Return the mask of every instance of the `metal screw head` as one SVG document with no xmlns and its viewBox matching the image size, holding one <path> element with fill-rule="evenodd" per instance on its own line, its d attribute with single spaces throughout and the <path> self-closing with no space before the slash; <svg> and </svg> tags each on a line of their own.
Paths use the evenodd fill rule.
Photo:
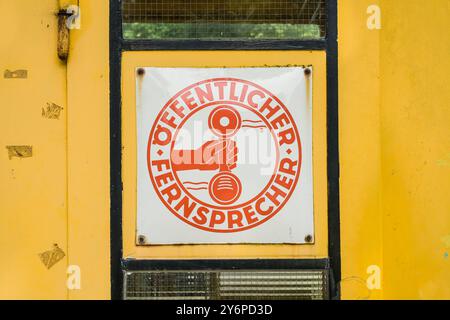
<svg viewBox="0 0 450 320">
<path fill-rule="evenodd" d="M 305 242 L 310 243 L 311 243 L 313 238 L 312 237 L 311 235 L 307 235 L 306 237 L 305 235 Z"/>
<path fill-rule="evenodd" d="M 142 245 L 146 244 L 146 237 L 142 235 L 139 235 L 138 238 L 138 242 L 141 246 Z"/>
<path fill-rule="evenodd" d="M 137 71 L 137 74 L 140 76 L 144 76 L 145 74 L 145 69 L 141 68 L 140 67 Z"/>
<path fill-rule="evenodd" d="M 309 76 L 311 73 L 312 72 L 310 68 L 305 68 L 304 70 L 304 74 L 307 76 Z"/>
</svg>

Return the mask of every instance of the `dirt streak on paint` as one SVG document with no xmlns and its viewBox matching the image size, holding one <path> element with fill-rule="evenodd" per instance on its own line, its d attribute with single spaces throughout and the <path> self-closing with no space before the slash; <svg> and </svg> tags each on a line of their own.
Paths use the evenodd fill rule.
<svg viewBox="0 0 450 320">
<path fill-rule="evenodd" d="M 137 78 L 137 90 L 138 92 L 137 97 L 138 101 L 137 102 L 137 106 L 139 106 L 141 105 L 142 89 L 143 84 L 143 80 L 145 76 L 145 69 L 143 68 L 139 68 L 136 70 Z"/>
<path fill-rule="evenodd" d="M 308 108 L 306 109 L 311 110 L 311 90 L 312 72 L 312 66 L 309 66 L 304 69 L 306 90 L 306 101 L 308 105 Z"/>
</svg>

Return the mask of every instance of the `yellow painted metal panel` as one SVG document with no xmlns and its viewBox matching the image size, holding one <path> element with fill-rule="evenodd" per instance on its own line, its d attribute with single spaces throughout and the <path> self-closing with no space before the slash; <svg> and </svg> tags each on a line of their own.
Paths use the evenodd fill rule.
<svg viewBox="0 0 450 320">
<path fill-rule="evenodd" d="M 370 0 L 340 0 L 338 9 L 339 33 L 339 129 L 340 167 L 340 212 L 341 218 L 342 298 L 347 299 L 374 299 L 381 298 L 381 290 L 369 290 L 366 285 L 368 266 L 376 265 L 382 268 L 382 217 L 380 209 L 381 203 L 380 124 L 379 105 L 380 101 L 379 92 L 379 30 L 368 30 L 366 24 L 368 16 L 366 12 L 368 7 L 378 2 Z"/>
<path fill-rule="evenodd" d="M 66 118 L 67 114 L 66 93 L 66 74 L 64 65 L 60 63 L 56 54 L 57 20 L 55 14 L 59 9 L 56 0 L 40 0 L 39 5 L 33 0 L 14 1 L 0 0 L 2 38 L 0 42 L 0 104 L 1 108 L 0 131 L 0 299 L 63 299 L 67 298 L 66 281 L 67 255 L 51 267 L 52 262 L 46 261 L 49 269 L 42 263 L 38 254 L 52 250 L 55 244 L 67 254 L 67 217 L 66 140 Z M 9 158 L 7 146 L 32 146 L 32 154 L 19 149 Z M 20 78 L 9 78 L 14 74 Z M 18 70 L 25 71 L 13 73 Z"/>
<path fill-rule="evenodd" d="M 81 267 L 81 290 L 70 290 L 70 299 L 105 299 L 110 297 L 110 233 L 109 224 L 110 220 L 109 137 L 109 1 L 80 0 L 81 29 L 71 30 L 71 48 L 68 65 L 68 102 L 69 106 L 68 121 L 68 201 L 69 263 Z"/>
<path fill-rule="evenodd" d="M 449 299 L 450 227 L 449 203 L 450 117 L 448 84 L 450 41 L 444 34 L 449 28 L 448 1 L 339 0 L 339 79 L 341 195 L 342 293 L 343 299 L 372 298 L 429 298 Z M 109 274 L 109 146 L 108 1 L 81 0 L 82 15 L 81 30 L 71 30 L 71 50 L 67 68 L 56 57 L 56 46 L 58 1 L 0 0 L 0 10 L 4 13 L 0 25 L 3 31 L 0 54 L 0 103 L 2 107 L 0 140 L 0 298 L 109 298 L 110 283 Z M 315 122 L 314 137 L 317 166 L 315 189 L 316 199 L 316 234 L 323 234 L 315 246 L 165 246 L 150 248 L 135 248 L 135 194 L 134 67 L 140 65 L 169 66 L 223 66 L 313 64 L 325 75 L 325 57 L 323 52 L 197 52 L 147 52 L 125 53 L 123 66 L 124 126 L 124 253 L 125 257 L 178 258 L 211 257 L 267 258 L 322 257 L 327 256 L 326 219 L 325 96 L 315 94 Z M 67 264 L 79 265 L 81 269 L 81 290 L 68 292 L 65 287 Z M 54 242 L 66 253 L 65 257 L 48 270 L 40 260 L 38 254 L 52 249 Z M 381 290 L 368 291 L 365 282 L 370 264 L 381 267 L 383 281 Z M 380 31 L 367 29 L 367 7 L 381 3 L 382 27 Z M 4 78 L 6 71 L 27 70 L 27 79 Z M 33 146 L 32 157 L 27 157 L 27 150 L 9 154 L 8 146 Z M 51 119 L 46 103 L 62 107 L 58 119 Z M 325 92 L 325 81 L 315 78 L 314 89 Z M 63 5 L 76 2 L 61 0 Z M 25 74 L 10 72 L 9 76 Z"/>
<path fill-rule="evenodd" d="M 383 1 L 382 5 L 383 21 L 381 36 L 381 64 L 382 68 L 381 89 L 381 129 L 383 196 L 384 298 L 439 299 L 450 299 L 450 164 L 450 92 L 448 88 L 450 71 L 450 38 L 447 33 L 450 29 L 450 2 L 445 0 L 424 1 L 416 0 Z"/>
<path fill-rule="evenodd" d="M 109 2 L 80 0 L 82 11 L 82 29 L 71 31 L 71 51 L 67 66 L 58 60 L 56 53 L 57 35 L 57 12 L 60 8 L 57 1 L 17 1 L 1 0 L 0 9 L 6 13 L 0 24 L 3 30 L 10 30 L 2 36 L 0 58 L 2 75 L 5 70 L 28 69 L 28 79 L 0 79 L 0 96 L 3 114 L 1 125 L 0 150 L 1 183 L 0 220 L 0 251 L 3 258 L 0 267 L 0 298 L 50 298 L 63 299 L 110 298 L 109 221 Z M 55 242 L 67 255 L 48 271 L 40 260 L 38 254 L 52 249 Z M 78 265 L 81 269 L 81 290 L 66 291 L 66 270 L 68 265 Z M 33 157 L 25 159 L 9 159 L 6 145 L 32 145 Z M 47 103 L 54 103 L 64 108 L 58 120 L 45 118 L 43 113 L 47 108 Z M 61 5 L 73 4 L 77 1 L 61 1 Z M 92 43 L 96 44 L 94 51 Z"/>
<path fill-rule="evenodd" d="M 262 52 L 252 51 L 212 51 L 208 52 L 202 51 L 157 52 L 128 52 L 123 55 L 122 71 L 123 83 L 122 91 L 123 99 L 123 125 L 122 129 L 123 145 L 123 167 L 122 171 L 123 183 L 123 237 L 124 257 L 143 258 L 260 258 L 307 258 L 326 257 L 328 244 L 327 235 L 327 189 L 326 166 L 326 78 L 325 53 L 320 51 L 307 52 L 289 51 L 266 51 Z M 185 245 L 140 247 L 135 245 L 136 241 L 135 229 L 136 225 L 136 132 L 135 69 L 140 66 L 173 67 L 217 67 L 264 66 L 282 66 L 285 65 L 313 65 L 315 75 L 313 79 L 313 144 L 314 188 L 315 240 L 315 245 Z"/>
</svg>

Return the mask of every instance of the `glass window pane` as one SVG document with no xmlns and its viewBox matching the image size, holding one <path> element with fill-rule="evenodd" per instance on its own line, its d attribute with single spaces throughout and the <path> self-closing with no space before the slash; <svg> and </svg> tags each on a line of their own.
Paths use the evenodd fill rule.
<svg viewBox="0 0 450 320">
<path fill-rule="evenodd" d="M 263 39 L 321 39 L 325 37 L 326 14 L 326 0 L 192 0 L 188 1 L 176 0 L 123 0 L 123 35 L 125 39 L 187 39 L 232 40 Z"/>
</svg>

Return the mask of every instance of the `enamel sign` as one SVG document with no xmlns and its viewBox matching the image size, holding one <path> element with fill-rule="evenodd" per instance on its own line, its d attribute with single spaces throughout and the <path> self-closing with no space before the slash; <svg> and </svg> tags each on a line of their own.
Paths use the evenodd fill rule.
<svg viewBox="0 0 450 320">
<path fill-rule="evenodd" d="M 137 238 L 141 244 L 276 243 L 312 243 L 314 238 L 313 212 L 312 157 L 312 68 L 297 67 L 241 68 L 156 68 L 149 67 L 136 69 L 137 107 L 137 193 Z"/>
</svg>

